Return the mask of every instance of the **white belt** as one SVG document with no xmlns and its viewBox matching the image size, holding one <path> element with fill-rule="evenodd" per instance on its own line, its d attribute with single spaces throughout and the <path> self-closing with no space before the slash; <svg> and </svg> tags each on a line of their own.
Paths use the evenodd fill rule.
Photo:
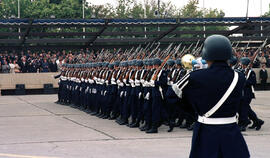
<svg viewBox="0 0 270 158">
<path fill-rule="evenodd" d="M 198 116 L 198 122 L 205 124 L 216 125 L 228 124 L 235 123 L 236 121 L 236 116 L 232 117 L 220 118 L 209 118 L 202 116 Z"/>
</svg>

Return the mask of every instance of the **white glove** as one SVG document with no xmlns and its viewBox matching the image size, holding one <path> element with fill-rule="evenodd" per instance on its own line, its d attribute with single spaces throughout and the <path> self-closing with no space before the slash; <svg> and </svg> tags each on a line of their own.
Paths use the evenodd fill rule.
<svg viewBox="0 0 270 158">
<path fill-rule="evenodd" d="M 121 91 L 120 93 L 120 97 L 121 99 L 123 95 L 123 91 Z"/>
<path fill-rule="evenodd" d="M 134 84 L 134 80 L 131 79 L 128 81 L 132 84 Z"/>
<path fill-rule="evenodd" d="M 105 89 L 104 93 L 104 97 L 106 95 L 107 91 Z"/>
<path fill-rule="evenodd" d="M 140 85 L 140 80 L 135 80 L 135 85 L 138 86 Z"/>
<path fill-rule="evenodd" d="M 123 81 L 126 85 L 126 79 L 123 79 Z"/>
<path fill-rule="evenodd" d="M 150 98 L 150 93 L 148 92 L 145 97 L 146 100 L 149 100 Z"/>
<path fill-rule="evenodd" d="M 155 81 L 153 80 L 151 80 L 149 84 L 150 84 L 151 87 L 155 87 Z"/>
<path fill-rule="evenodd" d="M 142 93 L 140 92 L 138 96 L 139 100 L 141 97 Z"/>
</svg>

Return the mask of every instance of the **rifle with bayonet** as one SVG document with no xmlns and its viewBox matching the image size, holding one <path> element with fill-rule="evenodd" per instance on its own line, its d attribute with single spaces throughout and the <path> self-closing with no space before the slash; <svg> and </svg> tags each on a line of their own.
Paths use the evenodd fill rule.
<svg viewBox="0 0 270 158">
<path fill-rule="evenodd" d="M 251 58 L 249 65 L 247 67 L 245 74 L 247 77 L 248 72 L 252 67 L 258 55 L 262 48 L 264 48 L 265 44 L 266 45 L 268 38 L 266 38 L 262 45 L 257 49 Z"/>
</svg>

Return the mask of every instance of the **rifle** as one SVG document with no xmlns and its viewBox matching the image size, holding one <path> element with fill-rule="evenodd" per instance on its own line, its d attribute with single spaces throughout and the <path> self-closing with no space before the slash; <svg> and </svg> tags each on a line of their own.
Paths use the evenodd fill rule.
<svg viewBox="0 0 270 158">
<path fill-rule="evenodd" d="M 194 48 L 192 49 L 191 54 L 196 50 L 198 45 L 200 41 L 201 40 L 198 40 Z"/>
<path fill-rule="evenodd" d="M 204 44 L 202 43 L 200 47 L 197 49 L 193 55 L 196 57 L 200 55 L 201 49 L 202 49 Z"/>
<path fill-rule="evenodd" d="M 261 46 L 257 49 L 253 55 L 249 64 L 247 67 L 247 71 L 245 73 L 246 77 L 249 71 L 252 67 L 254 62 L 258 55 L 261 49 L 266 45 L 268 38 L 266 38 L 266 39 Z"/>
<path fill-rule="evenodd" d="M 244 53 L 248 47 L 249 46 L 250 40 L 249 41 L 245 48 L 243 49 L 239 58 L 240 59 L 241 58 L 242 58 Z M 240 65 L 240 60 L 238 60 L 237 64 L 236 64 L 235 68 L 238 68 Z"/>
<path fill-rule="evenodd" d="M 176 51 L 177 53 L 181 45 L 180 43 L 175 50 L 174 53 L 172 53 L 170 52 L 169 54 L 164 60 L 158 69 L 155 73 L 152 79 L 153 80 L 155 81 L 157 79 L 158 75 L 167 62 L 168 60 L 171 56 L 172 55 L 176 53 Z M 167 49 L 166 49 L 166 50 L 170 51 Z"/>
<path fill-rule="evenodd" d="M 172 42 L 167 48 L 165 48 L 167 49 L 162 52 L 160 53 L 162 53 L 160 57 L 162 60 L 163 56 L 168 56 L 168 53 L 170 53 L 170 50 L 173 44 Z"/>
</svg>

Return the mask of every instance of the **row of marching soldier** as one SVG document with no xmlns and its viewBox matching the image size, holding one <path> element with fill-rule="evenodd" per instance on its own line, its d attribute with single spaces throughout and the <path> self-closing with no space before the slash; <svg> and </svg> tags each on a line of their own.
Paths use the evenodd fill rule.
<svg viewBox="0 0 270 158">
<path fill-rule="evenodd" d="M 197 117 L 195 112 L 185 99 L 175 98 L 167 89 L 176 83 L 192 70 L 198 71 L 207 67 L 206 62 L 200 58 L 196 59 L 190 54 L 185 55 L 180 59 L 171 60 L 172 54 L 168 53 L 163 57 L 164 61 L 157 57 L 145 59 L 135 59 L 123 61 L 95 62 L 84 64 L 65 64 L 60 75 L 58 99 L 57 103 L 74 107 L 96 116 L 100 118 L 114 120 L 120 125 L 126 125 L 131 128 L 137 128 L 148 133 L 157 133 L 159 127 L 163 124 L 169 126 L 168 132 L 172 131 L 174 127 L 186 128 L 192 130 Z M 252 123 L 250 127 L 259 130 L 263 124 L 263 120 L 259 119 L 249 104 L 254 96 L 253 86 L 256 84 L 256 77 L 252 69 L 249 69 L 244 90 L 244 96 L 238 110 L 239 116 L 239 120 L 238 124 L 241 130 L 245 131 L 248 125 Z M 228 61 L 231 66 L 236 67 L 236 71 L 244 72 L 250 62 L 248 58 L 241 58 L 238 64 L 236 57 Z M 200 51 L 200 49 L 193 48 L 194 52 Z M 170 51 L 175 53 L 176 48 Z"/>
</svg>

